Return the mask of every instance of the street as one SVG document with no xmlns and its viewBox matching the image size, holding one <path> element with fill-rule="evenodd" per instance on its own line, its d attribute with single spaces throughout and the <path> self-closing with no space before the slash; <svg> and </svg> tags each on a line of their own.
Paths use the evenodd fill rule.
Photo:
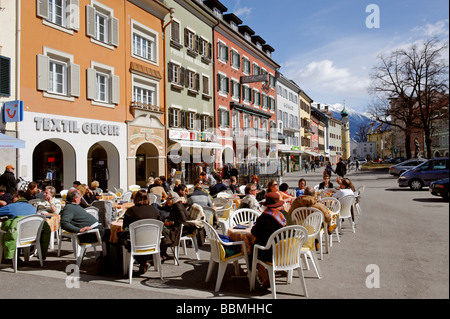
<svg viewBox="0 0 450 319">
<path fill-rule="evenodd" d="M 323 276 L 322 280 L 315 278 L 314 270 L 305 271 L 306 284 L 310 299 L 449 299 L 449 203 L 429 193 L 428 188 L 418 192 L 398 187 L 396 179 L 385 172 L 358 172 L 348 174 L 356 188 L 364 184 L 366 188 L 361 201 L 362 215 L 356 215 L 356 234 L 352 233 L 347 220 L 344 224 L 343 233 L 338 244 L 335 235 L 330 252 L 319 263 Z M 90 251 L 83 261 L 78 289 L 66 272 L 66 267 L 75 261 L 69 242 L 64 241 L 61 258 L 56 257 L 56 251 L 50 251 L 42 269 L 34 257 L 27 266 L 21 266 L 15 275 L 10 266 L 0 265 L 1 298 L 44 298 L 48 299 L 61 298 L 139 299 L 143 298 L 154 299 L 271 299 L 271 290 L 250 292 L 247 277 L 233 278 L 233 266 L 229 266 L 225 274 L 220 292 L 215 294 L 214 289 L 217 273 L 217 265 L 210 282 L 204 283 L 209 257 L 209 246 L 207 242 L 200 250 L 201 261 L 196 259 L 192 248 L 188 248 L 188 255 L 181 255 L 180 266 L 175 266 L 172 259 L 162 264 L 164 279 L 160 281 L 158 273 L 152 268 L 143 276 L 134 276 L 132 284 L 128 284 L 128 279 L 121 274 L 98 276 L 96 270 L 95 255 Z M 295 271 L 293 282 L 287 286 L 285 274 L 277 274 L 277 299 L 304 299 L 298 276 Z M 322 168 L 315 172 L 286 174 L 282 179 L 294 189 L 300 177 L 306 178 L 307 186 L 317 185 L 322 179 Z"/>
</svg>

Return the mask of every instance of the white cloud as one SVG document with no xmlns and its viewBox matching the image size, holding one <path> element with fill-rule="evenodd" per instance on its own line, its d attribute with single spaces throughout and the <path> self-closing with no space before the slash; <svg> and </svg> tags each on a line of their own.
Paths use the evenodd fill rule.
<svg viewBox="0 0 450 319">
<path fill-rule="evenodd" d="M 440 20 L 433 24 L 428 23 L 422 26 L 418 26 L 413 28 L 411 31 L 421 36 L 431 37 L 436 36 L 449 36 L 449 19 L 444 19 L 446 20 Z"/>
<path fill-rule="evenodd" d="M 246 7 L 242 7 L 235 10 L 234 9 L 234 14 L 242 20 L 245 18 L 250 16 L 252 12 L 252 8 Z"/>
</svg>

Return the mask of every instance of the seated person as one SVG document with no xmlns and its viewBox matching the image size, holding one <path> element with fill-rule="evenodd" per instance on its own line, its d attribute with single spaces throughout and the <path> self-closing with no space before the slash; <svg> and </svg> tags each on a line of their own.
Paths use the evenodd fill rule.
<svg viewBox="0 0 450 319">
<path fill-rule="evenodd" d="M 79 205 L 81 201 L 82 197 L 80 192 L 78 189 L 70 188 L 67 194 L 65 207 L 62 210 L 60 214 L 61 216 L 61 228 L 66 231 L 72 233 L 83 233 L 93 229 L 92 225 L 93 226 L 99 229 L 101 237 L 104 233 L 104 229 L 102 225 L 97 223 L 98 222 L 96 218 L 87 212 Z M 81 243 L 97 242 L 97 237 L 93 234 L 85 234 L 79 237 Z"/>
<path fill-rule="evenodd" d="M 296 198 L 302 195 L 303 195 L 306 187 L 306 180 L 302 178 L 298 181 L 298 188 L 295 189 Z"/>
<path fill-rule="evenodd" d="M 28 203 L 25 192 L 23 191 L 17 191 L 13 196 L 13 202 L 0 208 L 0 217 L 4 217 L 13 218 L 19 216 L 24 216 L 33 215 L 37 213 L 36 207 Z"/>
<path fill-rule="evenodd" d="M 230 179 L 230 185 L 229 187 L 233 194 L 240 194 L 240 190 L 237 184 L 237 180 L 235 176 L 231 176 Z"/>
<path fill-rule="evenodd" d="M 340 181 L 340 183 L 339 190 L 331 196 L 338 199 L 339 199 L 347 195 L 354 195 L 354 191 L 355 191 L 354 187 L 351 181 L 347 178 L 342 178 Z"/>
<path fill-rule="evenodd" d="M 252 235 L 256 237 L 255 244 L 265 246 L 268 240 L 273 233 L 279 229 L 288 225 L 286 218 L 282 211 L 284 203 L 277 192 L 270 192 L 265 195 L 266 200 L 261 204 L 266 207 L 264 211 L 257 219 L 251 230 Z M 259 264 L 258 263 L 257 270 L 262 282 L 262 287 L 266 289 L 269 285 L 269 277 L 266 269 Z M 272 249 L 257 252 L 258 254 L 258 259 L 263 261 L 272 262 Z M 252 258 L 248 259 L 252 261 Z"/>
<path fill-rule="evenodd" d="M 132 223 L 143 219 L 153 219 L 162 221 L 160 213 L 157 208 L 149 204 L 149 200 L 148 193 L 144 190 L 139 190 L 136 194 L 134 200 L 135 205 L 127 209 L 124 216 L 123 223 L 123 229 L 127 230 Z M 139 274 L 146 273 L 149 266 L 149 258 L 153 257 L 150 255 L 145 255 L 139 256 L 139 255 L 134 257 L 139 264 Z M 165 241 L 162 239 L 160 244 L 161 250 L 161 254 L 162 262 L 168 258 L 166 251 Z"/>
<path fill-rule="evenodd" d="M 217 175 L 216 183 L 215 185 L 209 188 L 209 192 L 212 197 L 214 197 L 219 193 L 223 191 L 225 191 L 229 188 L 222 182 L 222 177 L 218 176 Z"/>
<path fill-rule="evenodd" d="M 181 203 L 181 199 L 179 195 L 171 191 L 167 199 L 167 204 L 171 209 L 169 217 L 165 224 L 165 226 L 170 228 L 171 234 L 171 238 L 173 245 L 178 245 L 177 238 L 179 234 L 177 231 L 180 225 L 183 225 L 183 233 L 180 235 L 184 236 L 193 233 L 196 228 L 196 226 L 187 222 L 190 220 L 190 215 L 185 206 Z"/>
<path fill-rule="evenodd" d="M 86 208 L 91 206 L 91 204 L 89 204 L 85 198 L 86 193 L 87 191 L 84 185 L 82 184 L 81 184 L 76 187 L 76 188 L 80 193 L 82 197 L 81 197 L 79 205 L 83 208 Z M 94 201 L 96 200 L 96 196 L 94 194 Z"/>
<path fill-rule="evenodd" d="M 204 191 L 202 185 L 202 181 L 199 179 L 195 181 L 194 187 L 194 191 L 190 194 L 187 197 L 187 204 L 190 208 L 194 203 L 198 204 L 203 207 L 209 207 L 213 208 L 214 206 L 211 197 L 208 193 Z"/>
<path fill-rule="evenodd" d="M 62 207 L 61 203 L 59 199 L 55 198 L 56 193 L 56 189 L 52 186 L 46 186 L 44 193 L 44 197 L 41 201 L 36 204 L 37 210 L 44 210 L 52 214 L 59 214 L 62 208 Z"/>
<path fill-rule="evenodd" d="M 13 195 L 9 193 L 6 192 L 6 188 L 4 185 L 0 185 L 0 207 L 5 206 L 13 202 Z"/>
<path fill-rule="evenodd" d="M 246 185 L 245 190 L 245 196 L 241 201 L 239 206 L 238 209 L 245 208 L 253 209 L 254 210 L 260 212 L 262 211 L 261 206 L 257 199 L 256 200 L 257 189 L 255 184 L 254 183 L 250 183 Z"/>
<path fill-rule="evenodd" d="M 152 188 L 151 186 L 149 193 L 159 195 L 159 196 L 163 202 L 167 197 L 167 194 L 163 187 L 162 186 L 163 182 L 162 180 L 158 178 L 159 179 L 155 179 L 153 186 Z"/>
<path fill-rule="evenodd" d="M 282 200 L 293 197 L 289 195 L 280 191 L 279 188 L 279 184 L 274 180 L 270 180 L 267 185 L 267 191 L 268 193 L 272 192 L 280 194 L 279 195 L 281 200 Z"/>
<path fill-rule="evenodd" d="M 333 188 L 333 184 L 330 181 L 330 176 L 328 174 L 324 174 L 323 177 L 323 183 L 322 181 L 319 185 L 319 189 L 326 189 Z"/>
<path fill-rule="evenodd" d="M 286 183 L 282 183 L 279 187 L 280 192 L 281 192 L 286 195 L 290 197 L 294 197 L 289 193 L 289 185 Z"/>
<path fill-rule="evenodd" d="M 291 215 L 294 210 L 300 207 L 311 207 L 316 208 L 320 210 L 324 216 L 324 221 L 328 224 L 330 224 L 331 220 L 331 213 L 327 207 L 323 204 L 318 201 L 315 197 L 315 193 L 314 188 L 310 187 L 306 187 L 305 190 L 304 195 L 299 196 L 296 200 L 293 201 L 289 210 L 289 215 Z"/>
<path fill-rule="evenodd" d="M 34 199 L 36 199 L 37 193 L 38 195 L 41 191 L 42 190 L 38 189 L 38 186 L 36 182 L 30 182 L 25 193 L 25 197 L 28 201 Z"/>
</svg>

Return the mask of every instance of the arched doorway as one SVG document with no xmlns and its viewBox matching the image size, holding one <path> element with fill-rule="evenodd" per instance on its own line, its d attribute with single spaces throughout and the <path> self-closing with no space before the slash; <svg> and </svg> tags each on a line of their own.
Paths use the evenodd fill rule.
<svg viewBox="0 0 450 319">
<path fill-rule="evenodd" d="M 116 147 L 109 142 L 102 141 L 96 143 L 91 146 L 87 154 L 88 166 L 88 177 L 87 175 L 88 184 L 95 180 L 99 182 L 100 186 L 99 187 L 104 191 L 109 190 L 114 192 L 114 187 L 119 188 L 120 182 L 119 178 L 120 174 L 119 167 L 119 154 Z"/>
<path fill-rule="evenodd" d="M 159 177 L 159 162 L 160 158 L 158 149 L 154 144 L 150 143 L 142 143 L 138 148 L 136 152 L 136 184 L 142 187 L 146 187 L 148 177 Z"/>
<path fill-rule="evenodd" d="M 37 182 L 41 182 L 46 186 L 54 186 L 57 192 L 70 187 L 75 179 L 76 173 L 76 168 L 75 151 L 71 145 L 65 141 L 58 139 L 49 139 L 43 141 L 36 146 L 33 152 L 33 170 L 32 179 Z"/>
<path fill-rule="evenodd" d="M 234 150 L 229 146 L 225 146 L 225 147 L 222 152 L 222 166 L 224 166 L 227 164 L 235 165 L 235 159 Z"/>
</svg>

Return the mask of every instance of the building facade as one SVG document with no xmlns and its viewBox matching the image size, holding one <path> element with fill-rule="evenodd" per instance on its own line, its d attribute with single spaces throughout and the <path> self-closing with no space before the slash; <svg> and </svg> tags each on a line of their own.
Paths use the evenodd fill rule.
<svg viewBox="0 0 450 319">
<path fill-rule="evenodd" d="M 301 155 L 300 144 L 300 115 L 299 98 L 300 88 L 292 81 L 279 74 L 277 81 L 277 85 L 276 89 L 277 93 L 277 126 L 279 135 L 283 138 L 278 146 L 279 159 L 281 160 L 281 172 L 283 173 L 298 171 L 300 170 Z"/>
</svg>

